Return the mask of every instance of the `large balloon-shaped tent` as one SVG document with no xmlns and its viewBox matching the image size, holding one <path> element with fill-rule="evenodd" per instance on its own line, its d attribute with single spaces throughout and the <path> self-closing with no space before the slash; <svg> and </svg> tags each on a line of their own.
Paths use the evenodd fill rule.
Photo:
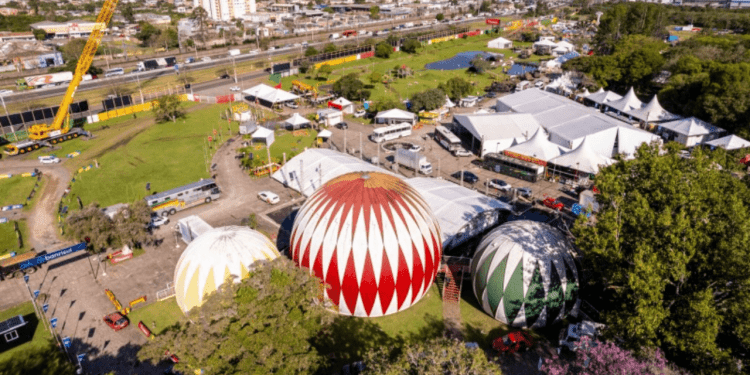
<svg viewBox="0 0 750 375">
<path fill-rule="evenodd" d="M 533 221 L 522 220 L 508 222 L 498 227 L 486 235 L 480 243 L 471 264 L 474 292 L 484 311 L 496 319 L 508 325 L 519 327 L 541 327 L 565 317 L 578 309 L 578 273 L 571 253 L 573 248 L 561 232 L 547 224 Z"/>
<path fill-rule="evenodd" d="M 202 234 L 190 243 L 179 259 L 174 273 L 174 283 L 177 303 L 181 310 L 186 313 L 195 307 L 201 306 L 205 297 L 218 289 L 227 280 L 232 280 L 235 284 L 247 276 L 255 263 L 260 260 L 269 261 L 278 257 L 279 253 L 274 244 L 264 235 L 247 227 L 228 226 L 210 230 Z"/>
<path fill-rule="evenodd" d="M 377 172 L 355 172 L 342 175 L 331 180 L 318 189 L 302 206 L 295 220 L 291 235 L 290 256 L 300 266 L 305 267 L 327 285 L 326 293 L 335 310 L 342 314 L 363 317 L 377 317 L 402 311 L 419 301 L 430 287 L 436 275 L 441 261 L 442 243 L 439 225 L 423 197 L 412 187 L 397 177 Z"/>
</svg>

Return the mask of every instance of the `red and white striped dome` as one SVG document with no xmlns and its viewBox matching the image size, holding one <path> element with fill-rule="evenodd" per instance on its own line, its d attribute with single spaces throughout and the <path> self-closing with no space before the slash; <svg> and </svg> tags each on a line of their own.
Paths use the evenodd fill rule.
<svg viewBox="0 0 750 375">
<path fill-rule="evenodd" d="M 310 272 L 328 284 L 327 295 L 341 314 L 365 317 L 378 317 L 407 309 L 421 299 L 433 282 L 441 261 L 442 243 L 439 225 L 426 202 L 416 190 L 398 177 L 376 172 L 354 172 L 330 180 L 312 195 L 301 208 L 294 223 L 291 238 L 290 255 L 298 265 L 309 268 Z"/>
</svg>

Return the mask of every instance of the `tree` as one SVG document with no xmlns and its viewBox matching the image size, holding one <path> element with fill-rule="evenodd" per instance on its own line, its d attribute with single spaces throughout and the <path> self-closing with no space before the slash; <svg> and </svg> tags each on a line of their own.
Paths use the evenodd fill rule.
<svg viewBox="0 0 750 375">
<path fill-rule="evenodd" d="M 337 49 L 336 45 L 332 43 L 328 43 L 324 48 L 323 52 L 328 53 L 335 52 Z"/>
<path fill-rule="evenodd" d="M 375 56 L 377 57 L 386 59 L 389 58 L 392 52 L 393 48 L 390 44 L 383 42 L 376 44 L 375 52 Z"/>
<path fill-rule="evenodd" d="M 157 105 L 154 111 L 157 121 L 163 122 L 165 121 L 172 120 L 174 123 L 178 117 L 183 117 L 184 113 L 181 108 L 180 100 L 178 95 L 172 94 L 174 95 L 166 95 L 161 97 L 157 99 Z"/>
<path fill-rule="evenodd" d="M 421 48 L 421 44 L 418 40 L 411 38 L 405 40 L 401 47 L 401 51 L 412 54 L 417 52 L 418 49 Z"/>
<path fill-rule="evenodd" d="M 637 150 L 635 159 L 622 161 L 601 170 L 596 179 L 600 209 L 595 223 L 589 224 L 581 217 L 572 231 L 583 255 L 584 267 L 589 273 L 590 285 L 583 287 L 609 327 L 608 336 L 620 338 L 628 349 L 661 347 L 671 361 L 696 373 L 713 374 L 732 374 L 738 372 L 737 363 L 750 349 L 750 323 L 746 317 L 750 307 L 750 250 L 746 244 L 750 234 L 750 191 L 746 183 L 717 168 L 721 160 L 699 148 L 694 149 L 690 158 L 680 158 L 677 144 L 667 144 L 668 153 L 659 156 L 660 146 L 642 146 Z"/>
<path fill-rule="evenodd" d="M 454 101 L 458 101 L 459 100 L 471 92 L 472 88 L 471 83 L 460 77 L 456 77 L 449 79 L 445 84 L 441 84 L 437 87 L 446 93 L 449 98 Z"/>
<path fill-rule="evenodd" d="M 326 6 L 328 7 L 323 8 L 323 11 L 327 13 L 332 14 L 334 13 L 334 11 L 330 6 Z"/>
<path fill-rule="evenodd" d="M 138 353 L 139 360 L 157 363 L 163 360 L 165 351 L 169 350 L 181 359 L 175 366 L 175 370 L 188 374 L 199 368 L 211 374 L 270 374 L 314 373 L 324 365 L 326 359 L 310 344 L 324 326 L 329 324 L 334 316 L 316 302 L 321 289 L 318 279 L 296 266 L 288 258 L 280 257 L 270 262 L 262 262 L 239 284 L 226 283 L 200 307 L 192 310 L 189 315 L 192 322 L 181 323 L 156 337 L 144 345 Z"/>
<path fill-rule="evenodd" d="M 401 353 L 395 356 L 391 355 L 392 347 L 383 347 L 376 351 L 371 349 L 366 355 L 364 361 L 367 373 L 388 375 L 405 374 L 455 374 L 468 375 L 501 374 L 502 370 L 498 365 L 488 360 L 483 350 L 472 348 L 467 348 L 465 342 L 443 338 L 439 338 L 408 345 L 402 349 Z"/>
<path fill-rule="evenodd" d="M 333 67 L 331 65 L 327 64 L 323 64 L 323 65 L 319 67 L 315 76 L 322 75 L 327 78 L 333 71 Z"/>
<path fill-rule="evenodd" d="M 672 370 L 661 352 L 657 349 L 654 354 L 645 358 L 638 358 L 629 351 L 620 348 L 611 342 L 600 342 L 584 335 L 581 339 L 580 349 L 576 351 L 574 361 L 564 359 L 557 355 L 545 360 L 542 366 L 541 371 L 549 375 L 577 374 L 582 375 L 607 375 L 611 374 L 644 375 L 677 373 Z"/>
<path fill-rule="evenodd" d="M 161 34 L 161 30 L 149 23 L 142 20 L 139 24 L 139 31 L 134 36 L 141 41 L 141 46 L 152 46 L 156 41 L 157 37 Z"/>
<path fill-rule="evenodd" d="M 115 230 L 114 235 L 120 246 L 127 245 L 131 247 L 140 247 L 145 243 L 150 242 L 153 238 L 147 228 L 151 220 L 152 210 L 143 199 L 130 204 L 125 208 L 119 211 L 113 218 Z"/>
<path fill-rule="evenodd" d="M 319 52 L 314 47 L 310 46 L 305 51 L 305 57 L 312 56 L 319 54 Z"/>
<path fill-rule="evenodd" d="M 42 29 L 34 29 L 33 32 L 34 36 L 37 40 L 42 41 L 46 39 L 46 31 L 45 31 Z"/>
<path fill-rule="evenodd" d="M 299 71 L 304 74 L 306 74 L 314 69 L 314 65 L 308 60 L 302 60 L 299 67 Z"/>
<path fill-rule="evenodd" d="M 368 79 L 373 86 L 378 83 L 382 81 L 383 75 L 376 71 L 372 71 L 368 76 Z"/>
<path fill-rule="evenodd" d="M 483 0 L 479 9 L 479 12 L 489 12 L 491 11 L 490 6 L 491 8 L 491 4 L 490 2 L 485 0 L 484 2 Z"/>
<path fill-rule="evenodd" d="M 55 343 L 51 339 L 42 345 L 29 347 L 16 353 L 0 363 L 0 373 L 9 375 L 14 374 L 57 375 L 72 375 L 76 374 L 76 370 L 72 363 L 68 360 Z"/>
<path fill-rule="evenodd" d="M 192 12 L 190 17 L 195 21 L 196 25 L 196 30 L 195 34 L 201 42 L 201 46 L 205 47 L 206 40 L 208 35 L 208 13 L 203 7 L 199 6 L 194 8 Z"/>
<path fill-rule="evenodd" d="M 125 3 L 121 8 L 121 13 L 124 18 L 130 23 L 132 24 L 136 23 L 134 15 L 134 11 L 131 3 Z"/>
<path fill-rule="evenodd" d="M 422 110 L 430 111 L 438 108 L 444 105 L 446 96 L 442 90 L 438 88 L 429 89 L 422 92 L 416 93 L 410 98 L 411 106 L 411 111 L 416 113 Z"/>
<path fill-rule="evenodd" d="M 396 98 L 390 96 L 385 99 L 383 99 L 377 102 L 372 107 L 375 112 L 379 112 L 387 110 L 396 108 L 404 110 L 405 108 L 404 104 Z"/>
<path fill-rule="evenodd" d="M 470 69 L 479 74 L 483 74 L 484 72 L 490 68 L 491 64 L 480 54 L 478 54 L 470 61 L 471 67 Z"/>
<path fill-rule="evenodd" d="M 66 237 L 74 241 L 81 241 L 86 237 L 90 237 L 90 245 L 95 252 L 99 252 L 109 247 L 112 240 L 112 235 L 114 227 L 114 223 L 102 212 L 97 203 L 94 202 L 80 210 L 74 211 L 67 217 L 65 222 L 67 229 L 65 232 Z"/>
<path fill-rule="evenodd" d="M 442 22 L 445 18 L 443 14 L 444 13 L 438 13 L 436 16 L 436 20 Z"/>
<path fill-rule="evenodd" d="M 364 84 L 358 78 L 357 74 L 353 73 L 342 77 L 333 84 L 333 91 L 339 95 L 344 97 L 352 101 L 359 101 L 368 99 L 370 95 L 370 91 L 364 89 Z"/>
<path fill-rule="evenodd" d="M 369 11 L 370 13 L 370 18 L 374 20 L 376 20 L 380 18 L 379 13 L 380 15 L 380 10 L 379 6 L 372 6 Z"/>
</svg>

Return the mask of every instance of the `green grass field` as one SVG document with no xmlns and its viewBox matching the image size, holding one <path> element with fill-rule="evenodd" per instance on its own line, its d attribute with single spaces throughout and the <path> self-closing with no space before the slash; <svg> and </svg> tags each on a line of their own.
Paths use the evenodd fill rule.
<svg viewBox="0 0 750 375">
<path fill-rule="evenodd" d="M 70 197 L 80 196 L 84 205 L 97 201 L 102 207 L 123 202 L 131 202 L 156 192 L 165 191 L 209 176 L 204 156 L 204 148 L 207 139 L 214 129 L 221 130 L 221 134 L 212 137 L 216 140 L 227 139 L 227 122 L 219 117 L 227 109 L 227 105 L 213 105 L 207 108 L 188 113 L 186 119 L 148 126 L 145 130 L 123 137 L 106 148 L 72 159 L 78 164 L 70 164 L 74 171 L 79 166 L 89 165 L 95 158 L 101 168 L 93 168 L 77 175 Z M 99 137 L 114 135 L 127 130 L 128 121 L 124 121 L 119 127 L 113 127 L 97 132 Z M 221 142 L 215 141 L 208 152 L 209 160 Z M 232 123 L 231 130 L 235 135 L 238 130 L 237 123 Z M 151 182 L 151 192 L 146 192 L 145 186 L 147 182 Z"/>
<path fill-rule="evenodd" d="M 14 228 L 13 221 L 9 220 L 8 222 L 0 225 L 0 255 L 3 255 L 12 252 L 19 254 L 27 252 L 30 248 L 30 244 L 28 243 L 29 237 L 29 232 L 27 224 L 25 220 L 17 220 L 23 243 L 23 247 L 19 248 L 18 246 L 17 237 Z"/>
<path fill-rule="evenodd" d="M 42 322 L 38 322 L 32 340 L 16 347 L 0 353 L 0 363 L 4 362 L 16 355 L 35 348 L 40 348 L 46 346 L 46 341 L 52 338 Z M 0 312 L 0 322 L 16 315 L 23 315 L 26 319 L 29 314 L 34 315 L 34 309 L 31 302 L 26 302 L 7 310 Z"/>
<path fill-rule="evenodd" d="M 133 309 L 128 316 L 131 325 L 137 329 L 138 322 L 141 321 L 151 330 L 153 334 L 157 335 L 173 325 L 187 320 L 178 306 L 174 298 L 170 298 L 165 300 L 156 302 L 143 307 Z"/>
<path fill-rule="evenodd" d="M 482 35 L 465 39 L 456 39 L 424 46 L 415 54 L 409 54 L 402 52 L 394 52 L 389 59 L 371 58 L 349 62 L 333 66 L 334 72 L 328 77 L 328 81 L 334 81 L 347 74 L 356 73 L 366 85 L 370 85 L 368 76 L 373 70 L 382 74 L 388 72 L 396 66 L 405 65 L 412 69 L 415 75 L 401 79 L 397 79 L 386 88 L 382 83 L 376 83 L 372 89 L 371 100 L 376 101 L 388 98 L 394 98 L 405 99 L 417 92 L 436 87 L 454 77 L 460 77 L 474 83 L 474 94 L 482 94 L 485 87 L 495 80 L 503 80 L 507 77 L 502 72 L 502 68 L 497 67 L 484 74 L 480 75 L 469 72 L 465 69 L 445 71 L 433 70 L 425 70 L 425 65 L 433 62 L 450 58 L 461 52 L 472 51 L 487 51 L 505 54 L 505 59 L 512 58 L 517 61 L 517 55 L 510 50 L 487 49 L 487 42 L 498 37 L 498 34 Z M 311 85 L 326 84 L 324 80 L 316 80 L 314 76 L 306 75 L 299 75 L 282 78 L 282 87 L 286 89 L 291 88 L 291 80 L 299 80 Z M 534 55 L 526 61 L 537 61 L 542 57 Z M 514 42 L 514 45 L 529 45 L 532 43 L 520 43 Z"/>
<path fill-rule="evenodd" d="M 23 177 L 19 175 L 14 175 L 13 177 L 9 178 L 0 179 L 0 191 L 3 191 L 0 195 L 0 206 L 4 206 L 16 204 L 25 204 L 28 196 L 37 181 L 36 177 Z M 33 172 L 33 168 L 28 171 Z"/>
</svg>

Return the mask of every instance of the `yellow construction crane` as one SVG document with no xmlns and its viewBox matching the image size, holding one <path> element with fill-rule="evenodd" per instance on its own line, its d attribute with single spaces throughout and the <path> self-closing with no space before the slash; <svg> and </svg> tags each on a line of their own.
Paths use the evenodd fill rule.
<svg viewBox="0 0 750 375">
<path fill-rule="evenodd" d="M 68 110 L 74 98 L 75 93 L 83 77 L 90 68 L 95 54 L 101 42 L 104 30 L 110 21 L 119 0 L 106 0 L 97 18 L 96 23 L 79 58 L 74 74 L 52 123 L 48 124 L 39 124 L 31 126 L 28 132 L 29 140 L 6 146 L 4 152 L 10 155 L 23 154 L 50 144 L 55 144 L 87 133 L 78 127 L 71 130 L 71 124 Z"/>
</svg>

